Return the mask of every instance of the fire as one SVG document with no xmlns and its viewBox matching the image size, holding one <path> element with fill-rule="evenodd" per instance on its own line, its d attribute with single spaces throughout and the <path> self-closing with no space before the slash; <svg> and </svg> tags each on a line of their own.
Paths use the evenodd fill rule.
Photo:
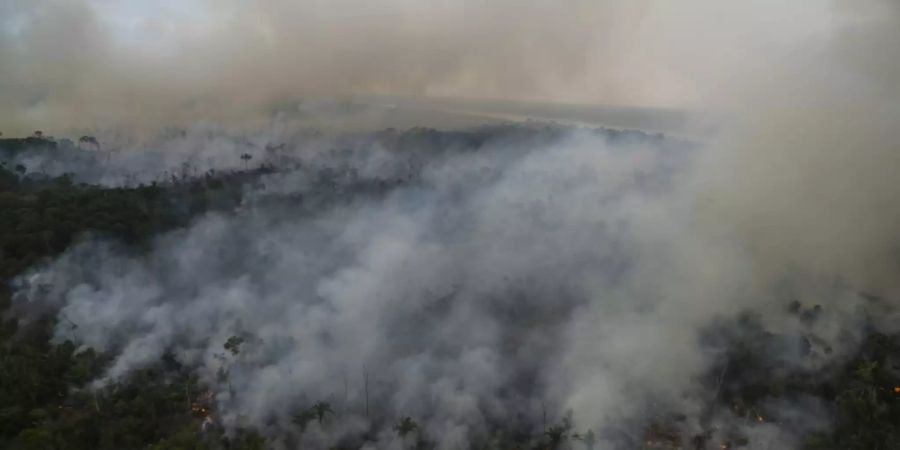
<svg viewBox="0 0 900 450">
<path fill-rule="evenodd" d="M 192 403 L 191 407 L 191 411 L 194 413 L 206 417 L 209 413 L 209 409 L 206 405 L 199 403 Z"/>
<path fill-rule="evenodd" d="M 900 394 L 900 386 L 895 386 L 893 390 L 895 394 Z"/>
<path fill-rule="evenodd" d="M 202 394 L 198 400 L 191 403 L 190 405 L 190 409 L 192 413 L 201 417 L 208 417 L 212 412 L 213 395 L 211 392 L 207 392 Z"/>
</svg>

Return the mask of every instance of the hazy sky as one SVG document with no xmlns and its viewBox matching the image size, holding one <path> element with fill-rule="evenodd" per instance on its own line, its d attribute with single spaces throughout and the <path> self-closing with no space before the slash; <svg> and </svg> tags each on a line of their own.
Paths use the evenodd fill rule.
<svg viewBox="0 0 900 450">
<path fill-rule="evenodd" d="M 62 128 L 234 118 L 261 104 L 288 97 L 382 93 L 500 98 L 653 106 L 696 106 L 714 103 L 733 81 L 832 35 L 854 12 L 823 0 L 728 2 L 701 0 L 678 2 L 658 0 L 432 0 L 328 0 L 266 0 L 251 2 L 240 0 L 5 0 L 0 6 L 0 126 L 7 129 Z"/>
</svg>

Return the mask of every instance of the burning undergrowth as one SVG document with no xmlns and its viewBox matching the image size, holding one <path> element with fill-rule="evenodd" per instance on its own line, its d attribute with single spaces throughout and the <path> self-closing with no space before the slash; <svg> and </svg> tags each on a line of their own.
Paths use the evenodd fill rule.
<svg viewBox="0 0 900 450">
<path fill-rule="evenodd" d="M 589 448 L 796 447 L 805 438 L 832 425 L 835 394 L 828 389 L 873 331 L 884 330 L 875 300 L 860 295 L 856 287 L 791 273 L 759 283 L 754 256 L 741 242 L 700 220 L 707 201 L 696 193 L 701 147 L 645 134 L 538 127 L 500 127 L 461 132 L 418 130 L 332 137 L 297 135 L 232 151 L 230 165 L 197 169 L 208 180 L 255 165 L 234 207 L 196 216 L 188 225 L 157 237 L 146 252 L 136 253 L 106 241 L 89 240 L 17 280 L 17 300 L 59 308 L 55 337 L 111 355 L 111 364 L 91 386 L 101 390 L 167 358 L 190 370 L 209 391 L 190 408 L 204 417 L 203 430 L 257 428 L 276 446 L 476 447 L 483 445 L 585 445 Z"/>
<path fill-rule="evenodd" d="M 900 152 L 900 12 L 895 1 L 819 2 L 573 2 L 565 7 L 547 2 L 286 2 L 165 2 L 158 14 L 137 5 L 111 7 L 106 1 L 10 1 L 0 5 L 0 118 L 7 133 L 46 127 L 76 135 L 59 141 L 38 130 L 31 139 L 0 139 L 0 272 L 15 292 L 0 292 L 0 448 L 487 448 L 729 448 L 884 449 L 900 443 L 898 336 Z M 488 121 L 476 100 L 396 103 L 374 93 L 672 106 L 703 111 L 689 115 L 684 131 L 711 130 L 694 144 L 642 133 L 512 125 L 453 132 L 424 129 L 345 133 L 323 130 L 374 129 L 372 123 L 496 123 L 533 117 L 578 118 L 551 104 L 522 104 Z M 602 107 L 642 123 L 649 110 Z M 361 93 L 359 111 L 347 102 L 293 100 L 341 97 Z"/>
</svg>

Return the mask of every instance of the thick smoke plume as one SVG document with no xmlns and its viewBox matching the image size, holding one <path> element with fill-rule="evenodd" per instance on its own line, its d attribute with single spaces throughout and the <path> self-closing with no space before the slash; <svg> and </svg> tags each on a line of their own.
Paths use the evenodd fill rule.
<svg viewBox="0 0 900 450">
<path fill-rule="evenodd" d="M 671 244 L 672 236 L 685 236 L 687 248 L 705 245 L 688 230 L 679 210 L 686 205 L 670 194 L 691 155 L 687 148 L 661 146 L 648 139 L 607 141 L 603 133 L 538 131 L 552 138 L 495 139 L 479 149 L 447 147 L 440 157 L 424 145 L 412 154 L 398 154 L 376 148 L 339 162 L 336 172 L 350 177 L 324 185 L 349 197 L 336 205 L 306 212 L 303 203 L 319 204 L 322 167 L 262 177 L 239 214 L 205 216 L 188 229 L 161 238 L 148 258 L 134 259 L 102 243 L 85 243 L 27 281 L 32 287 L 50 286 L 47 300 L 61 302 L 60 338 L 73 335 L 86 345 L 120 354 L 103 383 L 115 380 L 173 350 L 182 362 L 197 366 L 216 392 L 225 423 L 290 428 L 291 409 L 326 397 L 340 406 L 349 424 L 304 439 L 337 439 L 366 428 L 362 371 L 368 371 L 372 409 L 383 417 L 416 416 L 445 448 L 467 445 L 500 424 L 539 424 L 544 413 L 557 422 L 569 406 L 595 426 L 642 417 L 645 411 L 623 407 L 654 395 L 674 400 L 704 367 L 704 358 L 697 346 L 696 330 L 712 315 L 731 311 L 729 303 L 675 319 L 668 309 L 689 293 L 667 284 L 679 246 Z M 375 198 L 353 196 L 354 185 L 410 177 L 415 180 Z M 265 199 L 287 193 L 304 197 L 289 211 Z M 239 355 L 227 355 L 222 346 L 234 335 L 246 341 Z M 582 351 L 601 351 L 573 364 Z M 591 367 L 591 381 L 579 378 Z"/>
<path fill-rule="evenodd" d="M 788 336 L 813 336 L 834 346 L 833 351 L 802 354 L 787 344 L 772 354 L 790 366 L 815 371 L 849 354 L 865 326 L 896 332 L 896 315 L 874 317 L 869 298 L 876 297 L 896 312 L 898 283 L 900 128 L 900 11 L 894 3 L 873 1 L 806 11 L 815 19 L 798 21 L 795 30 L 751 41 L 735 68 L 736 82 L 717 78 L 703 100 L 727 113 L 717 136 L 690 148 L 647 139 L 619 140 L 585 130 L 493 139 L 483 146 L 441 141 L 442 152 L 423 143 L 419 152 L 395 152 L 390 145 L 363 145 L 336 159 L 300 150 L 301 167 L 269 174 L 250 187 L 238 212 L 200 217 L 189 227 L 161 237 L 147 256 L 135 256 L 102 242 L 88 242 L 21 279 L 20 298 L 53 303 L 62 308 L 57 337 L 76 340 L 118 355 L 100 386 L 170 353 L 196 369 L 215 390 L 220 420 L 227 426 L 254 424 L 286 440 L 321 447 L 367 429 L 373 417 L 416 416 L 442 449 L 464 447 L 504 424 L 538 425 L 560 421 L 570 410 L 577 429 L 599 429 L 605 448 L 632 448 L 637 429 L 669 413 L 682 413 L 684 432 L 699 432 L 711 423 L 747 427 L 751 448 L 794 448 L 801 433 L 828 425 L 816 399 L 771 407 L 776 419 L 752 426 L 722 412 L 711 417 L 703 405 L 718 389 L 703 377 L 721 362 L 724 350 L 706 341 L 709 331 L 747 310 L 758 314 L 765 330 Z M 491 39 L 477 35 L 462 39 L 452 25 L 422 21 L 422 29 L 448 31 L 447 39 L 424 43 L 389 33 L 373 42 L 399 44 L 372 50 L 355 47 L 356 34 L 333 40 L 362 67 L 320 61 L 326 54 L 311 53 L 309 66 L 289 58 L 273 72 L 311 71 L 313 81 L 337 71 L 337 87 L 310 81 L 310 89 L 390 88 L 389 78 L 423 92 L 442 81 L 464 90 L 467 79 L 480 89 L 491 89 L 485 79 L 508 80 L 485 62 L 493 52 L 517 60 L 523 53 L 502 46 L 473 50 Z M 593 32 L 577 27 L 526 47 L 537 55 L 539 69 L 514 65 L 516 72 L 559 75 L 585 54 L 551 54 L 550 50 Z M 484 30 L 513 33 L 568 20 L 571 12 L 554 9 L 546 21 L 530 22 L 531 14 L 552 7 L 536 2 L 506 18 L 501 2 L 486 7 Z M 328 398 L 342 414 L 341 426 L 311 428 L 300 437 L 290 425 L 293 408 Z M 656 36 L 678 36 L 694 21 L 661 20 L 668 8 L 649 1 L 641 16 L 659 27 Z M 366 70 L 389 55 L 419 55 L 419 49 L 457 56 L 419 67 L 401 58 L 382 72 Z M 786 303 L 794 300 L 823 306 L 821 318 L 809 324 L 783 317 Z M 786 6 L 776 12 L 764 6 L 720 7 L 727 13 L 780 19 L 798 11 Z M 250 57 L 225 64 L 237 78 L 261 63 Z M 289 42 L 276 26 L 249 43 Z M 394 23 L 377 14 L 369 33 L 387 32 Z M 717 9 L 699 1 L 686 7 L 686 17 Z M 245 339 L 236 355 L 222 349 L 232 335 Z M 675 40 L 653 51 L 684 49 L 697 40 Z M 289 6 L 265 1 L 257 18 Z M 696 54 L 686 53 L 685 73 L 694 75 Z M 517 86 L 527 90 L 543 79 L 525 76 Z M 227 92 L 236 86 L 227 79 L 212 87 Z M 764 43 L 782 44 L 777 52 L 761 52 Z M 380 443 L 402 446 L 387 432 Z M 375 196 L 360 186 L 386 186 Z M 712 51 L 712 59 L 720 63 L 731 59 Z M 451 18 L 459 5 L 443 4 Z"/>
<path fill-rule="evenodd" d="M 332 2 L 267 0 L 259 2 L 219 1 L 161 2 L 153 7 L 136 2 L 38 0 L 6 2 L 0 11 L 0 57 L 4 62 L 0 77 L 0 97 L 5 121 L 21 133 L 39 127 L 58 129 L 106 127 L 117 125 L 153 130 L 163 125 L 183 125 L 199 119 L 245 124 L 248 118 L 262 116 L 273 103 L 289 98 L 381 93 L 522 97 L 524 93 L 541 93 L 546 99 L 554 88 L 569 83 L 584 84 L 585 65 L 594 60 L 592 53 L 610 25 L 606 12 L 633 9 L 623 5 L 595 6 L 592 2 L 572 1 L 563 7 L 547 1 L 491 2 L 476 0 L 427 2 L 392 0 L 376 3 L 354 0 Z"/>
<path fill-rule="evenodd" d="M 729 88 L 724 80 L 741 78 L 799 39 L 820 32 L 835 15 L 823 4 L 788 6 L 773 0 L 740 4 L 701 0 L 676 5 L 662 0 L 623 1 L 467 0 L 304 1 L 168 0 L 150 3 L 134 0 L 6 0 L 0 7 L 0 132 L 23 134 L 38 129 L 60 134 L 74 130 L 103 130 L 120 127 L 151 134 L 168 125 L 190 126 L 199 119 L 244 126 L 257 124 L 276 105 L 290 98 L 374 94 L 395 94 L 517 99 L 650 106 L 705 106 Z"/>
</svg>

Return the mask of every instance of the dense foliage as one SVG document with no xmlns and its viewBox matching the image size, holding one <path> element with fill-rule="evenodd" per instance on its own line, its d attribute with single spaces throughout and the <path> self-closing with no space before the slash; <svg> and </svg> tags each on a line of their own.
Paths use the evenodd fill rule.
<svg viewBox="0 0 900 450">
<path fill-rule="evenodd" d="M 0 328 L 0 447 L 14 449 L 125 449 L 129 448 L 184 449 L 214 448 L 235 449 L 262 449 L 261 438 L 251 433 L 244 433 L 228 438 L 218 435 L 201 435 L 197 432 L 203 419 L 191 405 L 201 400 L 203 390 L 188 370 L 167 359 L 122 383 L 95 390 L 89 389 L 89 382 L 101 374 L 107 361 L 91 349 L 79 349 L 70 341 L 56 343 L 51 340 L 55 314 L 51 311 L 43 311 L 23 317 L 12 314 L 8 280 L 43 260 L 58 255 L 75 241 L 90 234 L 103 236 L 133 247 L 137 252 L 160 232 L 185 224 L 194 215 L 216 205 L 234 204 L 239 197 L 238 190 L 228 190 L 222 180 L 209 177 L 190 182 L 120 188 L 76 185 L 68 175 L 53 178 L 32 176 L 21 166 L 10 168 L 4 164 L 0 169 L 0 278 L 6 280 L 0 293 L 4 318 Z M 4 148 L 15 150 L 36 139 L 4 141 Z M 37 141 L 41 148 L 54 151 L 53 142 Z"/>
<path fill-rule="evenodd" d="M 170 356 L 118 383 L 97 388 L 90 386 L 108 364 L 107 357 L 88 348 L 79 348 L 71 341 L 58 342 L 51 338 L 57 315 L 52 311 L 14 311 L 7 285 L 0 292 L 4 318 L 0 326 L 0 449 L 266 449 L 266 440 L 251 429 L 228 433 L 204 421 L 211 408 L 202 386 L 190 371 Z M 99 234 L 140 251 L 159 233 L 187 224 L 196 214 L 215 209 L 229 209 L 240 203 L 241 185 L 265 169 L 216 174 L 158 184 L 110 188 L 73 183 L 71 176 L 48 177 L 29 173 L 25 166 L 0 166 L 0 279 L 7 281 L 46 259 L 58 255 L 78 240 Z M 710 417 L 722 411 L 751 420 L 766 421 L 766 406 L 780 400 L 820 399 L 833 422 L 826 432 L 811 433 L 806 446 L 809 450 L 900 448 L 900 337 L 871 332 L 856 355 L 822 371 L 812 372 L 776 366 L 765 357 L 768 346 L 783 345 L 785 337 L 764 332 L 751 315 L 710 331 L 710 339 L 727 351 L 722 363 L 710 372 L 710 384 L 718 387 L 709 400 Z M 484 448 L 594 448 L 601 430 L 573 430 L 570 417 L 556 423 L 544 423 L 543 430 L 497 429 Z M 709 435 L 683 436 L 671 431 L 673 423 L 647 423 L 645 438 L 632 443 L 637 448 L 739 448 L 748 442 L 739 429 L 725 442 L 712 442 Z M 393 431 L 412 447 L 430 448 L 437 438 L 420 429 L 413 416 L 372 421 L 383 429 Z M 293 416 L 299 432 L 311 424 L 341 420 L 340 412 L 321 400 Z M 5 149 L 36 148 L 59 151 L 52 142 L 33 138 L 5 141 Z M 792 303 L 784 312 L 801 321 L 815 320 L 816 308 Z M 800 336 L 801 348 L 830 351 L 828 344 Z M 367 440 L 376 438 L 376 429 L 345 445 L 355 449 Z M 223 351 L 239 353 L 243 338 L 229 339 Z M 382 191 L 386 186 L 370 184 L 359 189 Z M 422 139 L 420 131 L 397 139 Z M 331 181 L 323 179 L 318 188 L 327 190 Z"/>
</svg>

